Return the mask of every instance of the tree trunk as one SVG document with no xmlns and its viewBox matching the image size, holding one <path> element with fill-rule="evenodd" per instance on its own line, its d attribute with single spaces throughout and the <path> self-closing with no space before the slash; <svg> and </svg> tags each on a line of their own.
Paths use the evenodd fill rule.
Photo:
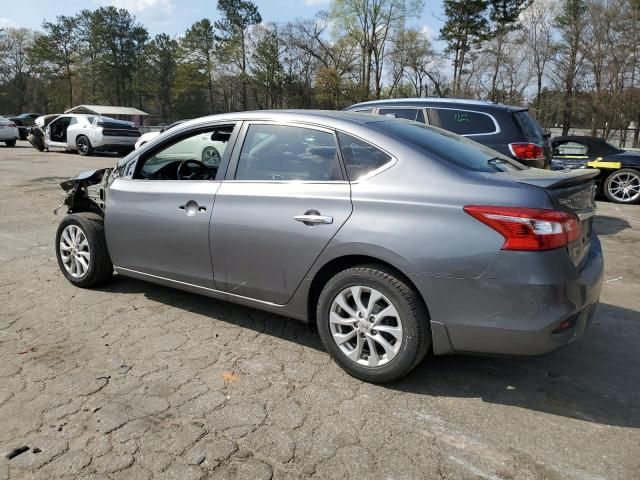
<svg viewBox="0 0 640 480">
<path fill-rule="evenodd" d="M 68 108 L 72 108 L 73 106 L 73 91 L 72 78 L 70 68 L 71 67 L 67 64 L 66 68 L 67 72 L 68 86 L 68 98 L 69 104 Z"/>
<path fill-rule="evenodd" d="M 209 54 L 207 54 L 207 80 L 208 80 L 207 84 L 209 97 L 210 109 L 210 113 L 214 113 L 214 100 L 213 91 L 212 72 L 211 59 Z"/>
<path fill-rule="evenodd" d="M 497 79 L 500 67 L 502 47 L 503 41 L 503 35 L 499 34 L 497 38 L 498 40 L 493 76 L 492 77 L 492 82 L 491 86 L 490 97 L 492 101 L 496 101 L 497 92 L 496 91 L 496 87 Z"/>
<path fill-rule="evenodd" d="M 537 73 L 537 86 L 536 107 L 536 119 L 540 122 L 541 100 L 542 78 L 542 73 Z"/>
<path fill-rule="evenodd" d="M 241 72 L 242 80 L 242 100 L 243 110 L 246 111 L 247 109 L 247 100 L 246 77 L 246 53 L 245 36 L 244 31 L 241 34 L 241 39 L 242 45 L 241 43 L 242 59 L 242 74 Z"/>
</svg>

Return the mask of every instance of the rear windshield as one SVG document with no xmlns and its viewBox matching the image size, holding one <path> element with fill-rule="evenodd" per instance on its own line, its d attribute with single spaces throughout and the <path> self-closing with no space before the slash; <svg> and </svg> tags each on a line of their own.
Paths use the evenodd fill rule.
<svg viewBox="0 0 640 480">
<path fill-rule="evenodd" d="M 480 172 L 490 172 L 520 170 L 529 168 L 483 145 L 442 129 L 428 126 L 416 122 L 393 120 L 369 124 L 372 128 L 380 130 L 416 147 L 420 148 L 435 156 L 465 169 Z"/>
<path fill-rule="evenodd" d="M 544 132 L 535 119 L 531 117 L 527 111 L 519 111 L 514 113 L 514 117 L 519 126 L 526 137 L 538 139 L 544 139 Z"/>
</svg>

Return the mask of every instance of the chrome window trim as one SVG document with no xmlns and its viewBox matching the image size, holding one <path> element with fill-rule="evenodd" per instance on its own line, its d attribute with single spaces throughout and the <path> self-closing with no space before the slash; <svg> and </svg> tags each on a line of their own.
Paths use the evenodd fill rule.
<svg viewBox="0 0 640 480">
<path fill-rule="evenodd" d="M 114 270 L 118 273 L 122 272 L 126 277 L 126 272 L 142 276 L 148 277 L 178 285 L 201 290 L 213 294 L 221 296 L 228 296 L 261 304 L 277 307 L 283 307 L 288 304 L 279 304 L 240 295 L 229 292 L 181 281 L 132 269 L 122 267 L 114 266 Z"/>
</svg>

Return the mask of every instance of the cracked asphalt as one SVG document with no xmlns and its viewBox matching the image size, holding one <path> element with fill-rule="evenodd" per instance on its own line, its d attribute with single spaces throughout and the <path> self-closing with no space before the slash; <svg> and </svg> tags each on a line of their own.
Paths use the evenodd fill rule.
<svg viewBox="0 0 640 480">
<path fill-rule="evenodd" d="M 404 380 L 388 386 L 372 386 L 349 377 L 328 358 L 313 327 L 292 320 L 123 277 L 98 290 L 75 289 L 58 271 L 53 245 L 56 226 L 61 217 L 51 214 L 62 198 L 59 182 L 84 170 L 114 165 L 116 157 L 81 157 L 75 154 L 40 153 L 20 141 L 17 148 L 0 148 L 0 480 L 68 478 L 257 479 L 337 478 L 342 479 L 640 479 L 640 206 L 620 206 L 600 201 L 596 226 L 605 249 L 606 281 L 596 318 L 582 340 L 549 355 L 533 358 L 429 357 Z M 29 450 L 9 460 L 4 455 L 25 444 Z"/>
</svg>

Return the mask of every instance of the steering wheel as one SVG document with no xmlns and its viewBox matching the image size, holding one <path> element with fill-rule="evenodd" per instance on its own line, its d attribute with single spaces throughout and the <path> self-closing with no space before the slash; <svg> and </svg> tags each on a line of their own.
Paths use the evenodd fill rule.
<svg viewBox="0 0 640 480">
<path fill-rule="evenodd" d="M 200 161 L 192 159 L 188 159 L 181 162 L 178 167 L 176 173 L 178 180 L 206 180 L 209 176 L 208 172 L 208 168 L 205 164 Z"/>
</svg>

